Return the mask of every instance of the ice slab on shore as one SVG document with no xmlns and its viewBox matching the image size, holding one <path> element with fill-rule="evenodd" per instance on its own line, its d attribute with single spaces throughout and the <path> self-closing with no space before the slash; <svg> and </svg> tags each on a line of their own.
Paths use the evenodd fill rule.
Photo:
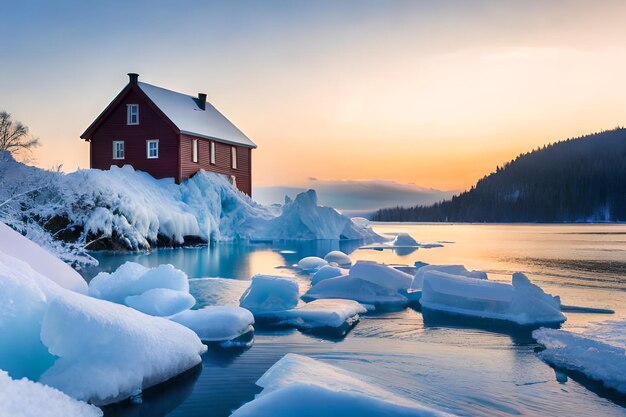
<svg viewBox="0 0 626 417">
<path fill-rule="evenodd" d="M 463 276 L 447 274 L 439 271 L 432 271 L 424 274 L 424 279 L 422 295 L 420 302 L 423 308 L 451 314 L 511 322 L 518 325 L 526 326 L 556 325 L 566 321 L 565 317 L 560 310 L 560 303 L 558 298 L 545 293 L 541 288 L 531 283 L 525 275 L 520 273 L 513 274 L 512 285 L 506 283 L 470 278 Z"/>
<path fill-rule="evenodd" d="M 17 380 L 12 379 L 5 371 L 0 370 L 0 416 L 8 417 L 100 417 L 104 414 L 99 408 L 81 401 L 76 400 L 58 390 L 40 383 L 34 382 L 24 378 Z"/>
<path fill-rule="evenodd" d="M 117 401 L 139 393 L 143 389 L 162 382 L 198 364 L 201 360 L 200 355 L 207 349 L 191 330 L 165 319 L 146 315 L 128 307 L 93 298 L 65 289 L 36 271 L 20 260 L 0 252 L 0 282 L 2 286 L 0 308 L 0 349 L 6 354 L 0 355 L 0 368 L 7 370 L 14 376 L 28 375 L 77 399 L 101 405 Z M 21 363 L 23 369 L 15 369 Z"/>
<path fill-rule="evenodd" d="M 374 283 L 366 280 L 350 276 L 338 276 L 340 277 L 326 279 L 318 283 L 307 291 L 302 297 L 303 300 L 310 301 L 320 299 L 344 299 L 353 300 L 363 304 L 371 304 L 376 306 L 393 307 L 399 307 L 408 305 L 408 299 L 397 291 Z"/>
<path fill-rule="evenodd" d="M 64 288 L 83 294 L 87 294 L 88 288 L 87 284 L 83 277 L 71 267 L 49 252 L 0 221 L 0 251 L 23 261 L 30 265 L 32 269 L 48 277 Z"/>
<path fill-rule="evenodd" d="M 441 272 L 452 275 L 463 276 L 470 278 L 487 280 L 488 276 L 485 272 L 473 270 L 471 271 L 467 270 L 464 265 L 424 265 L 419 267 L 415 275 L 412 283 L 409 289 L 416 290 L 421 290 L 423 285 L 423 280 L 424 274 L 435 271 Z"/>
<path fill-rule="evenodd" d="M 273 317 L 279 324 L 290 324 L 300 328 L 308 329 L 324 327 L 337 328 L 347 325 L 353 325 L 359 318 L 359 314 L 367 312 L 366 308 L 358 302 L 352 300 L 338 299 L 319 299 L 296 308 L 280 312 L 276 312 Z"/>
<path fill-rule="evenodd" d="M 249 288 L 245 291 L 240 300 L 240 306 L 249 310 L 256 316 L 266 313 L 271 312 L 288 310 L 297 307 L 299 300 L 299 287 L 296 281 L 288 277 L 281 276 L 257 274 L 253 276 Z"/>
<path fill-rule="evenodd" d="M 166 288 L 155 288 L 146 291 L 139 295 L 129 296 L 125 298 L 124 304 L 146 314 L 163 317 L 170 316 L 187 310 L 194 306 L 196 302 L 195 298 L 186 292 L 174 290 Z"/>
<path fill-rule="evenodd" d="M 337 250 L 329 252 L 326 256 L 325 254 L 324 260 L 328 263 L 334 263 L 341 267 L 350 267 L 352 263 L 351 259 L 348 255 L 341 251 Z"/>
<path fill-rule="evenodd" d="M 624 348 L 607 344 L 585 336 L 562 330 L 542 328 L 533 332 L 533 337 L 547 349 L 539 352 L 540 358 L 552 365 L 581 373 L 594 380 L 601 381 L 604 386 L 615 390 L 626 395 L 626 352 Z"/>
<path fill-rule="evenodd" d="M 257 397 L 234 412 L 231 417 L 278 417 L 359 416 L 395 417 L 404 416 L 435 417 L 449 416 L 444 413 L 394 394 L 380 387 L 366 381 L 364 377 L 304 356 L 290 353 L 286 355 L 272 366 L 256 383 L 264 389 Z"/>
<path fill-rule="evenodd" d="M 253 326 L 254 322 L 254 318 L 251 312 L 243 308 L 231 306 L 208 306 L 198 310 L 189 310 L 170 317 L 170 320 L 174 321 L 187 327 L 194 331 L 203 342 L 228 342 L 254 330 Z"/>
<path fill-rule="evenodd" d="M 314 286 L 320 282 L 326 279 L 337 277 L 343 275 L 347 275 L 349 270 L 338 267 L 329 265 L 325 265 L 315 272 L 311 278 L 311 285 Z"/>
</svg>

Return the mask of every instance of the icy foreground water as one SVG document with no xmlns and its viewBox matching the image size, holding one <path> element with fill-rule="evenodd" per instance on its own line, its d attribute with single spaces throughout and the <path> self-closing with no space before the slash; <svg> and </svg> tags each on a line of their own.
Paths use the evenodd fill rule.
<svg viewBox="0 0 626 417">
<path fill-rule="evenodd" d="M 535 355 L 536 345 L 527 333 L 477 327 L 471 323 L 426 316 L 411 308 L 403 311 L 364 316 L 359 324 L 342 340 L 301 333 L 296 330 L 256 331 L 254 347 L 244 352 L 210 348 L 199 367 L 176 379 L 173 383 L 145 393 L 143 404 L 124 404 L 105 409 L 106 416 L 227 416 L 242 404 L 251 400 L 261 390 L 253 383 L 272 365 L 288 352 L 302 354 L 372 377 L 387 389 L 397 394 L 458 415 L 485 416 L 523 415 L 626 416 L 626 399 L 614 396 L 590 381 L 555 371 Z M 566 313 L 568 320 L 562 328 L 579 332 L 597 321 L 626 319 L 626 225 L 467 225 L 377 224 L 374 231 L 383 234 L 409 233 L 421 243 L 442 243 L 443 247 L 427 249 L 361 250 L 349 243 L 332 242 L 268 244 L 223 244 L 211 247 L 165 250 L 139 254 L 96 254 L 101 266 L 84 272 L 88 278 L 101 270 L 111 271 L 128 260 L 151 266 L 169 262 L 194 278 L 220 277 L 237 281 L 191 280 L 191 292 L 202 305 L 234 303 L 247 285 L 238 280 L 248 280 L 254 273 L 290 273 L 288 269 L 274 268 L 291 266 L 304 256 L 323 256 L 331 250 L 340 249 L 350 255 L 353 260 L 366 259 L 399 264 L 412 264 L 416 261 L 447 264 L 465 264 L 467 268 L 487 271 L 492 279 L 510 280 L 511 272 L 522 271 L 548 292 L 561 295 L 562 304 L 614 309 L 615 315 Z M 301 290 L 306 288 L 307 280 L 301 279 Z"/>
</svg>

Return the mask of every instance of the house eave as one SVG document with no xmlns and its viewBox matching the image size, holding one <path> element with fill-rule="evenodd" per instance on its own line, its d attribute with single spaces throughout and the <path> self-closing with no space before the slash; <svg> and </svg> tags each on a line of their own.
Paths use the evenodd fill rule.
<svg viewBox="0 0 626 417">
<path fill-rule="evenodd" d="M 197 137 L 205 139 L 212 140 L 232 145 L 240 146 L 253 149 L 257 148 L 257 144 L 248 145 L 250 144 L 243 144 L 240 142 L 233 141 L 221 138 L 200 134 L 195 132 L 185 131 L 181 130 L 180 133 L 186 135 Z"/>
</svg>

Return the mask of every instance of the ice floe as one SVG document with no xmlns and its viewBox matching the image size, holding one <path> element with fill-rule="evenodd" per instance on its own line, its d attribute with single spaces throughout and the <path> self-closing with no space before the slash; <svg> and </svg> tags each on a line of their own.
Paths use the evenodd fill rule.
<svg viewBox="0 0 626 417">
<path fill-rule="evenodd" d="M 488 276 L 485 272 L 473 270 L 471 271 L 467 270 L 464 265 L 423 265 L 417 269 L 412 283 L 410 287 L 411 290 L 421 290 L 423 285 L 423 279 L 424 275 L 430 272 L 436 271 L 459 276 L 464 276 L 470 278 L 487 280 Z"/>
<path fill-rule="evenodd" d="M 579 372 L 591 379 L 601 381 L 604 386 L 615 390 L 626 395 L 626 352 L 623 347 L 615 346 L 581 335 L 566 331 L 546 328 L 533 331 L 533 337 L 546 349 L 538 353 L 540 358 L 553 366 Z"/>
<path fill-rule="evenodd" d="M 424 274 L 422 296 L 420 302 L 423 309 L 457 315 L 510 322 L 522 326 L 557 325 L 567 320 L 560 310 L 560 302 L 558 298 L 545 293 L 541 288 L 531 283 L 529 279 L 522 273 L 514 273 L 512 279 L 512 284 L 472 278 L 459 275 L 453 275 L 438 271 L 432 271 Z"/>
<path fill-rule="evenodd" d="M 349 270 L 349 277 L 358 278 L 389 289 L 397 291 L 405 291 L 410 287 L 413 280 L 412 276 L 387 265 L 382 264 L 374 261 L 357 261 L 353 267 Z"/>
<path fill-rule="evenodd" d="M 314 286 L 320 282 L 326 279 L 337 277 L 343 275 L 347 275 L 349 270 L 338 267 L 329 265 L 325 265 L 315 272 L 311 278 L 311 285 Z"/>
<path fill-rule="evenodd" d="M 303 329 L 323 328 L 325 327 L 337 329 L 342 327 L 346 330 L 359 320 L 359 314 L 367 312 L 366 307 L 357 302 L 352 300 L 336 299 L 323 299 L 310 302 L 293 309 L 274 313 L 272 317 L 277 324 L 285 325 L 288 324 Z"/>
<path fill-rule="evenodd" d="M 298 263 L 297 267 L 304 272 L 314 272 L 329 263 L 327 261 L 319 257 L 313 256 L 309 256 L 301 259 Z"/>
<path fill-rule="evenodd" d="M 330 264 L 332 263 L 336 264 L 341 267 L 350 267 L 352 263 L 351 259 L 348 255 L 341 251 L 337 250 L 328 253 L 324 258 L 325 261 Z"/>
<path fill-rule="evenodd" d="M 390 392 L 367 381 L 365 377 L 307 357 L 291 353 L 286 355 L 272 366 L 256 383 L 264 390 L 254 400 L 244 405 L 233 413 L 231 417 L 312 417 L 337 415 L 346 416 L 375 416 L 379 417 L 418 416 L 449 416 L 446 413 L 433 409 Z"/>
<path fill-rule="evenodd" d="M 403 307 L 407 305 L 409 300 L 403 295 L 397 291 L 359 278 L 348 276 L 338 276 L 340 277 L 326 279 L 318 283 L 307 291 L 302 297 L 303 300 L 308 301 L 319 299 L 347 299 L 356 301 L 362 304 L 370 304 L 380 308 L 393 307 Z"/>
<path fill-rule="evenodd" d="M 288 310 L 297 307 L 299 300 L 299 287 L 296 281 L 288 277 L 281 276 L 257 274 L 253 276 L 249 288 L 245 291 L 240 300 L 240 306 L 251 311 L 257 319 L 262 316 L 272 312 Z"/>
<path fill-rule="evenodd" d="M 194 306 L 196 302 L 195 298 L 188 293 L 181 291 L 174 290 L 166 288 L 155 288 L 146 291 L 139 295 L 129 296 L 125 298 L 124 304 L 135 309 L 147 314 L 155 316 L 170 316 L 187 310 Z"/>
<path fill-rule="evenodd" d="M 56 389 L 24 378 L 16 380 L 12 379 L 5 371 L 0 370 L 0 416 L 8 417 L 100 417 L 104 414 L 99 408 L 81 401 L 76 400 Z"/>
<path fill-rule="evenodd" d="M 194 331 L 203 342 L 220 342 L 224 347 L 237 346 L 250 346 L 252 343 L 252 337 L 242 338 L 243 336 L 253 332 L 254 317 L 250 311 L 243 308 L 231 306 L 209 306 L 196 310 L 188 310 L 171 317 L 169 319 L 187 327 Z"/>
</svg>

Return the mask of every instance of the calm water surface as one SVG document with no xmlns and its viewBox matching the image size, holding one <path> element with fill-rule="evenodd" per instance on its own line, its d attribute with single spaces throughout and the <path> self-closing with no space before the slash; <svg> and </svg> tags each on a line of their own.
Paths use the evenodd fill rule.
<svg viewBox="0 0 626 417">
<path fill-rule="evenodd" d="M 202 365 L 173 382 L 146 393 L 142 405 L 123 404 L 106 410 L 108 416 L 226 416 L 261 390 L 253 383 L 274 363 L 288 352 L 300 353 L 360 373 L 370 380 L 396 393 L 459 415 L 484 416 L 626 416 L 626 400 L 576 376 L 576 380 L 551 368 L 536 357 L 534 343 L 528 334 L 474 327 L 469 323 L 450 322 L 423 316 L 418 310 L 410 309 L 367 316 L 342 340 L 304 334 L 294 330 L 257 330 L 254 347 L 245 351 L 232 351 L 213 348 L 204 356 Z M 406 231 L 423 243 L 441 243 L 444 247 L 418 250 L 413 252 L 364 250 L 350 243 L 331 242 L 264 244 L 223 244 L 199 248 L 161 250 L 139 254 L 96 254 L 101 266 L 84 272 L 88 278 L 101 270 L 111 271 L 128 260 L 151 266 L 168 262 L 186 271 L 190 278 L 191 290 L 201 305 L 236 302 L 251 276 L 256 273 L 290 274 L 289 267 L 305 256 L 322 256 L 331 250 L 341 249 L 354 259 L 368 259 L 394 264 L 412 264 L 417 260 L 429 263 L 459 264 L 489 272 L 491 279 L 507 281 L 513 272 L 521 271 L 549 292 L 560 295 L 564 304 L 614 309 L 615 315 L 580 314 L 568 313 L 564 328 L 580 332 L 591 324 L 605 320 L 626 320 L 626 225 L 516 225 L 404 224 L 384 223 L 373 226 L 378 233 L 391 235 Z M 229 281 L 202 279 L 208 277 L 229 277 Z M 307 280 L 300 276 L 301 289 L 306 291 Z"/>
</svg>

